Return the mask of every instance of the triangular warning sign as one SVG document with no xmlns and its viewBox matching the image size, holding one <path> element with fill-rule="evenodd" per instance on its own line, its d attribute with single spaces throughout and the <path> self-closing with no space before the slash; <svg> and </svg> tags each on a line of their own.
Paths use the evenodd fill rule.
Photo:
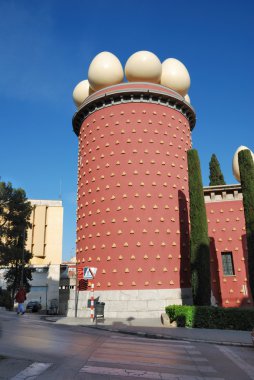
<svg viewBox="0 0 254 380">
<path fill-rule="evenodd" d="M 83 271 L 84 275 L 84 279 L 89 280 L 93 279 L 93 274 L 91 272 L 89 267 L 84 267 L 84 273 Z"/>
</svg>

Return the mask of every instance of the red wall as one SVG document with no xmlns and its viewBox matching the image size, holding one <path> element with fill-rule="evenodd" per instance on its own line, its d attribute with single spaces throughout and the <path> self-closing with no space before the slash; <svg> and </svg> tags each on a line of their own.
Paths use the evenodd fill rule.
<svg viewBox="0 0 254 380">
<path fill-rule="evenodd" d="M 219 202 L 212 202 L 206 204 L 209 234 L 211 242 L 210 251 L 211 249 L 211 276 L 213 293 L 218 303 L 226 307 L 232 307 L 247 306 L 251 304 L 250 290 L 247 279 L 247 256 L 246 237 L 243 204 L 241 200 L 229 201 L 225 201 Z M 235 272 L 235 276 L 225 276 L 223 272 L 221 252 L 229 252 L 232 251 Z"/>
<path fill-rule="evenodd" d="M 104 108 L 93 113 L 86 118 L 81 127 L 79 137 L 78 201 L 77 224 L 77 259 L 79 263 L 79 275 L 81 279 L 83 266 L 92 266 L 98 268 L 95 281 L 96 288 L 104 290 L 175 288 L 190 287 L 189 274 L 188 178 L 187 167 L 187 151 L 191 146 L 189 122 L 179 111 L 161 105 L 149 103 L 125 103 Z"/>
</svg>

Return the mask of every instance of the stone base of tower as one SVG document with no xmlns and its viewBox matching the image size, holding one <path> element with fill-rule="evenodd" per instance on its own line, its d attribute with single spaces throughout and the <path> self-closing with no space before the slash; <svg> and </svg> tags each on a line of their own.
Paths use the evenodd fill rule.
<svg viewBox="0 0 254 380">
<path fill-rule="evenodd" d="M 122 318 L 126 319 L 131 318 L 160 318 L 161 314 L 165 312 L 165 307 L 169 305 L 178 304 L 185 304 L 189 305 L 192 304 L 192 293 L 190 288 L 181 288 L 183 289 L 137 290 L 107 291 L 94 291 L 94 299 L 99 298 L 98 302 L 105 302 L 105 310 L 104 308 L 105 318 Z M 87 306 L 91 293 L 88 291 L 78 293 L 77 312 L 77 316 L 88 318 L 90 317 L 90 310 Z M 75 292 L 71 291 L 68 307 L 67 316 L 71 317 L 75 316 Z"/>
</svg>

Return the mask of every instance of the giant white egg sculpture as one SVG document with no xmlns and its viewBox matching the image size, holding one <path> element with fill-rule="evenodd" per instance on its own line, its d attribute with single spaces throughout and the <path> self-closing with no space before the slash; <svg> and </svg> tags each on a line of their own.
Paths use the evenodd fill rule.
<svg viewBox="0 0 254 380">
<path fill-rule="evenodd" d="M 238 153 L 243 150 L 249 150 L 251 152 L 253 160 L 254 160 L 254 156 L 250 149 L 244 146 L 240 146 L 236 151 L 233 157 L 232 167 L 234 176 L 239 183 L 241 181 L 240 176 L 239 164 L 238 159 Z"/>
<path fill-rule="evenodd" d="M 125 68 L 125 74 L 128 81 L 133 82 L 143 82 L 160 83 L 161 72 L 162 70 L 161 63 L 159 59 L 156 55 L 151 52 L 147 51 L 139 51 L 130 56 L 126 63 Z"/>
<path fill-rule="evenodd" d="M 187 93 L 184 97 L 184 100 L 188 103 L 190 104 L 191 102 L 190 98 L 188 94 Z"/>
<path fill-rule="evenodd" d="M 167 58 L 162 64 L 161 84 L 174 90 L 183 96 L 185 96 L 188 92 L 190 85 L 190 76 L 187 69 L 183 63 L 176 59 L 172 58 Z"/>
<path fill-rule="evenodd" d="M 88 74 L 88 78 L 90 85 L 94 91 L 101 89 L 108 86 L 121 83 L 123 81 L 124 75 L 123 68 L 118 58 L 113 54 L 109 52 L 102 52 L 95 56 L 95 57 L 92 61 L 89 67 Z"/>
<path fill-rule="evenodd" d="M 79 82 L 74 89 L 73 94 L 73 99 L 77 107 L 79 107 L 92 92 L 92 89 L 90 88 L 88 80 L 84 80 L 80 82 Z"/>
</svg>

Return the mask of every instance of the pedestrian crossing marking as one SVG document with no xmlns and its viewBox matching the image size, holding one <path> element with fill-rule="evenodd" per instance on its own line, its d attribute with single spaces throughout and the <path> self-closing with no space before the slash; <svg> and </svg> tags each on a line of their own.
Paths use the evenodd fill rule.
<svg viewBox="0 0 254 380">
<path fill-rule="evenodd" d="M 249 376 L 251 380 L 254 380 L 254 366 L 251 365 L 247 363 L 238 356 L 237 354 L 227 347 L 221 346 L 217 346 L 218 349 L 224 354 L 232 361 L 233 361 L 235 365 L 236 365 L 242 370 Z"/>
<path fill-rule="evenodd" d="M 40 375 L 45 371 L 51 366 L 52 366 L 52 363 L 46 363 L 38 362 L 34 362 L 16 375 L 9 380 L 16 380 L 33 379 Z"/>
<path fill-rule="evenodd" d="M 151 358 L 150 358 L 143 356 L 142 358 L 142 362 L 138 361 L 140 360 L 135 360 L 131 358 L 128 360 L 117 358 L 116 360 L 116 353 L 112 354 L 112 359 L 108 357 L 110 356 L 111 355 L 105 354 L 107 357 L 103 357 L 93 356 L 89 358 L 88 362 L 101 363 L 115 363 L 123 365 L 142 365 L 146 367 L 157 367 L 159 366 L 164 368 L 178 370 L 197 371 L 197 368 L 196 363 L 193 365 L 178 363 L 180 364 L 167 364 L 167 362 L 162 363 L 157 359 L 156 361 L 152 362 L 151 363 Z M 212 373 L 216 372 L 215 369 L 210 366 L 203 366 L 199 365 L 198 368 L 199 371 L 205 373 Z"/>
<path fill-rule="evenodd" d="M 140 337 L 123 337 L 113 334 L 96 349 L 89 358 L 80 372 L 89 374 L 109 376 L 117 378 L 126 377 L 133 378 L 135 377 L 147 379 L 182 380 L 224 380 L 210 364 L 208 360 L 196 349 L 196 345 L 192 344 L 188 341 L 175 342 L 170 340 L 144 339 Z"/>
<path fill-rule="evenodd" d="M 194 380 L 193 375 L 183 375 L 166 373 L 138 370 L 136 370 L 121 368 L 103 367 L 93 366 L 84 366 L 80 371 L 80 373 L 87 373 L 100 375 L 104 375 L 123 377 L 134 377 L 150 379 L 159 380 L 163 379 L 166 380 Z M 209 380 L 224 380 L 223 378 L 215 377 L 209 377 Z M 204 380 L 205 377 L 195 376 L 195 380 Z"/>
</svg>

